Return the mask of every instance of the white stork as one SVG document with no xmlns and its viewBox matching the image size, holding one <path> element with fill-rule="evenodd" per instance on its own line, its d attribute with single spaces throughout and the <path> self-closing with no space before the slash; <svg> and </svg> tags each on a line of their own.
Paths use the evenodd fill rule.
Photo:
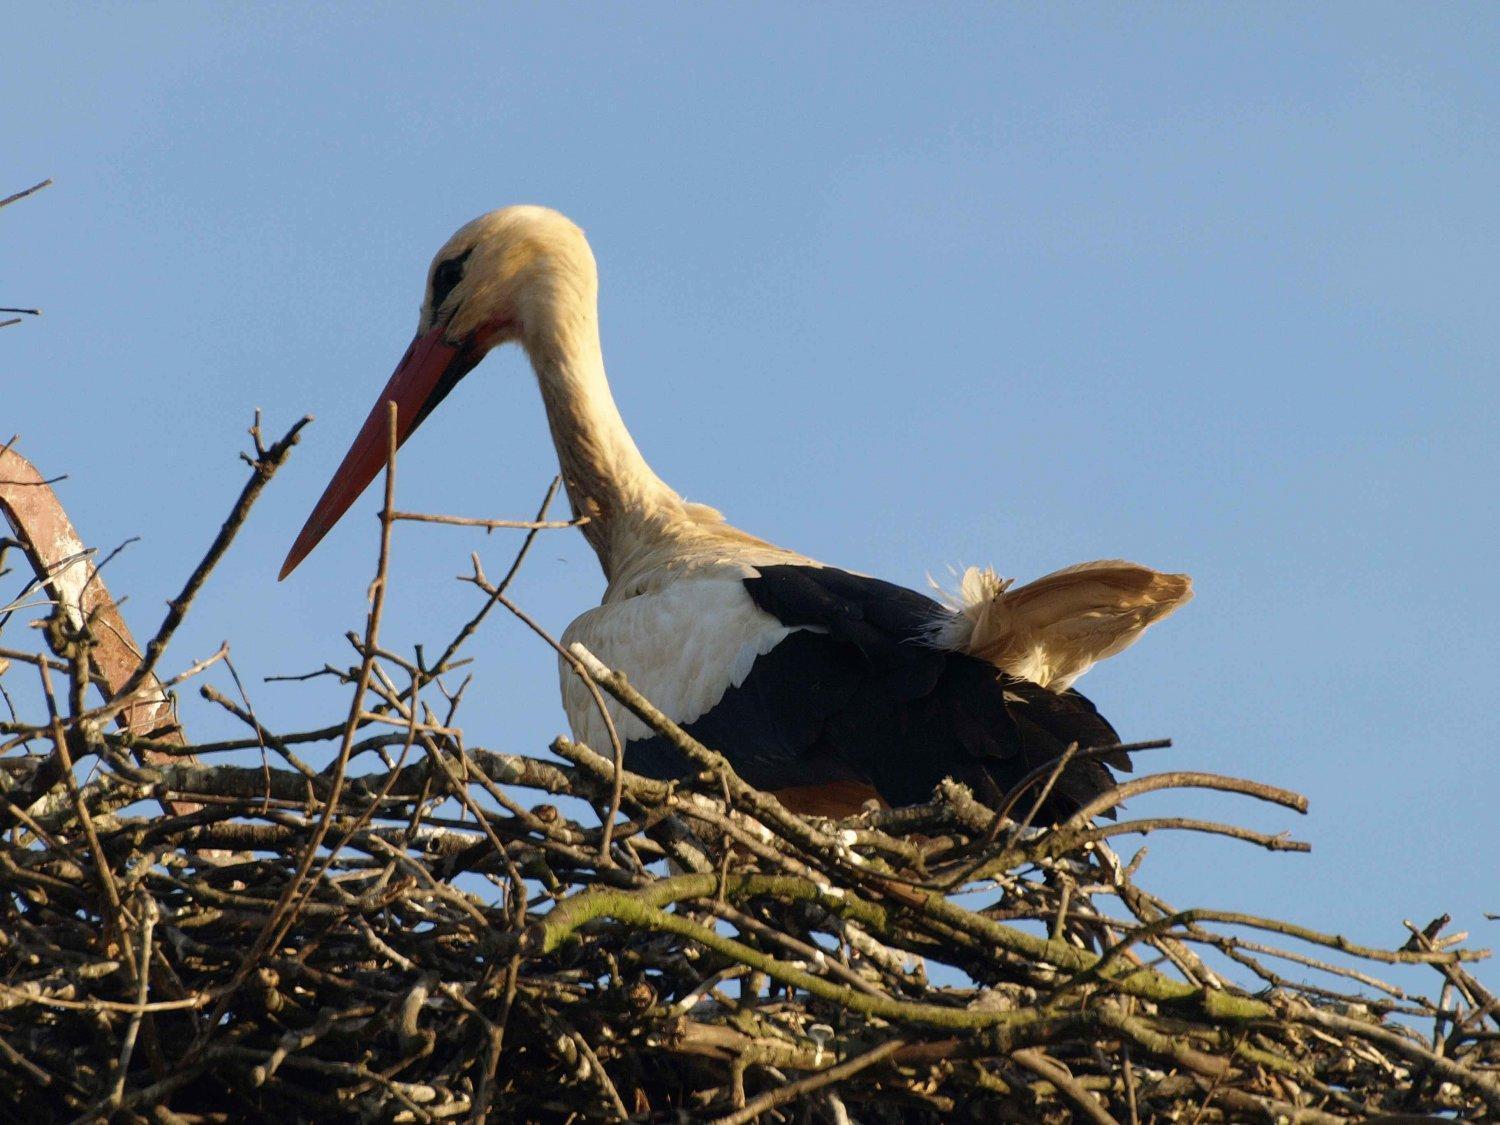
<svg viewBox="0 0 1500 1125">
<path fill-rule="evenodd" d="M 1076 742 L 1083 747 L 1113 745 L 1117 734 L 1071 683 L 1095 661 L 1114 653 L 1191 597 L 1190 579 L 1119 561 L 1084 563 L 1015 589 L 989 571 L 966 572 L 958 600 L 948 607 L 900 586 L 831 567 L 739 531 L 712 508 L 685 500 L 652 471 L 626 429 L 606 379 L 598 329 L 596 263 L 581 229 L 555 210 L 513 205 L 462 226 L 433 259 L 416 336 L 289 553 L 280 577 L 290 573 L 359 496 L 384 464 L 388 400 L 398 404 L 397 439 L 403 442 L 489 350 L 513 340 L 525 349 L 536 373 L 571 506 L 609 581 L 601 605 L 582 614 L 565 630 L 564 645 L 579 641 L 701 741 L 725 754 L 743 778 L 802 811 L 845 816 L 873 797 L 892 806 L 922 801 L 943 776 L 954 776 L 991 802 L 1027 772 Z M 685 775 L 688 764 L 635 717 L 614 711 L 630 769 L 661 779 Z M 1104 763 L 1089 759 L 1068 768 L 1042 815 L 1064 817 L 1113 781 Z M 593 700 L 569 668 L 562 668 L 562 695 L 575 737 L 598 748 L 609 744 Z M 1130 768 L 1119 752 L 1108 763 Z"/>
</svg>

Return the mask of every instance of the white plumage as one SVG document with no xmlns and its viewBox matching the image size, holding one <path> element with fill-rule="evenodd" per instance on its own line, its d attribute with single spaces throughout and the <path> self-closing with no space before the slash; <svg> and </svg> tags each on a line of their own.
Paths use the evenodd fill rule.
<svg viewBox="0 0 1500 1125">
<path fill-rule="evenodd" d="M 726 691 L 745 682 L 757 657 L 767 654 L 793 630 L 754 606 L 739 577 L 691 577 L 674 582 L 663 589 L 596 606 L 576 618 L 563 634 L 563 648 L 579 642 L 607 666 L 627 673 L 634 686 L 665 714 L 680 724 L 692 723 L 720 701 Z M 609 739 L 593 696 L 566 661 L 558 661 L 564 707 L 575 737 L 594 747 L 608 749 Z M 626 741 L 649 736 L 649 728 L 611 699 L 605 699 L 620 737 Z"/>
</svg>

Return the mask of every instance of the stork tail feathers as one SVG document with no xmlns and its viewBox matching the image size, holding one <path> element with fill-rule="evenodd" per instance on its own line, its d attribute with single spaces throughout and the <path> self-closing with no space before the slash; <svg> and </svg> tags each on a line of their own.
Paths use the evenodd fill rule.
<svg viewBox="0 0 1500 1125">
<path fill-rule="evenodd" d="M 991 569 L 970 567 L 963 573 L 957 592 L 945 592 L 953 614 L 935 624 L 933 644 L 984 659 L 1006 672 L 1032 681 L 1057 693 L 1065 690 L 1096 662 L 1126 649 L 1150 626 L 1192 599 L 1192 583 L 1188 575 L 1163 573 L 1124 560 L 1099 560 L 1064 568 L 1018 588 Z"/>
</svg>

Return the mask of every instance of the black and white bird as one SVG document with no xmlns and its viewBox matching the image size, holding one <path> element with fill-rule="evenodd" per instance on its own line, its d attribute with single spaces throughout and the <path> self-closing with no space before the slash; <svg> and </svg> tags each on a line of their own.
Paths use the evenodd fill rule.
<svg viewBox="0 0 1500 1125">
<path fill-rule="evenodd" d="M 514 340 L 526 350 L 535 371 L 572 508 L 609 581 L 602 604 L 581 614 L 564 632 L 564 645 L 579 642 L 701 741 L 724 754 L 744 779 L 800 811 L 846 816 L 872 798 L 893 806 L 926 800 L 937 782 L 950 775 L 991 803 L 1028 772 L 1066 749 L 1117 744 L 1115 731 L 1071 685 L 1093 662 L 1118 652 L 1192 596 L 1190 579 L 1115 560 L 1073 566 L 1016 589 L 990 571 L 968 570 L 949 605 L 900 586 L 822 564 L 734 528 L 714 509 L 685 499 L 653 473 L 625 426 L 606 380 L 598 328 L 596 263 L 581 229 L 555 210 L 513 205 L 462 226 L 432 261 L 416 336 L 289 553 L 280 576 L 290 573 L 359 496 L 384 464 L 389 400 L 397 403 L 397 440 L 404 441 L 491 349 Z M 613 713 L 631 769 L 660 779 L 685 775 L 688 763 L 635 717 L 616 707 Z M 1105 763 L 1093 758 L 1069 765 L 1041 814 L 1052 820 L 1069 814 L 1114 781 Z M 575 673 L 562 667 L 562 699 L 576 738 L 597 748 L 610 745 L 596 704 Z M 1128 769 L 1128 757 L 1116 752 L 1104 761 Z"/>
</svg>

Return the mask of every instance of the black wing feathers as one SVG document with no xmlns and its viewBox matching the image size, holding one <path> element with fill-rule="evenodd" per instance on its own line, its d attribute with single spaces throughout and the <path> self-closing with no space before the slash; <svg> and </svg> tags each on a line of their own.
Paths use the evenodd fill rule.
<svg viewBox="0 0 1500 1125">
<path fill-rule="evenodd" d="M 796 631 L 755 661 L 751 673 L 739 687 L 730 687 L 716 705 L 683 728 L 705 745 L 726 755 L 744 781 L 763 789 L 864 779 L 861 771 L 840 757 L 819 750 L 829 721 L 848 707 L 860 685 L 861 669 L 857 660 L 851 660 L 848 646 L 817 633 Z M 626 761 L 630 769 L 658 778 L 682 777 L 691 771 L 689 765 L 663 737 L 657 736 L 627 744 Z"/>
<path fill-rule="evenodd" d="M 931 647 L 926 632 L 942 610 L 936 602 L 904 587 L 834 569 L 786 565 L 765 567 L 744 585 L 757 606 L 787 626 L 802 627 L 755 661 L 746 680 L 685 729 L 725 755 L 748 782 L 766 790 L 846 780 L 869 782 L 892 806 L 922 802 L 945 775 L 967 783 L 980 799 L 992 803 L 1030 770 L 1055 758 L 1073 741 L 1084 747 L 1114 744 L 1118 736 L 1087 699 L 1073 691 L 1057 693 L 1004 674 L 982 660 Z M 1062 819 L 1114 782 L 1108 770 L 1096 760 L 1070 765 L 1041 813 L 1044 820 Z M 626 752 L 631 768 L 657 776 L 681 776 L 687 766 L 661 738 L 632 742 Z M 1128 758 L 1119 753 L 1109 763 L 1128 769 Z"/>
</svg>

